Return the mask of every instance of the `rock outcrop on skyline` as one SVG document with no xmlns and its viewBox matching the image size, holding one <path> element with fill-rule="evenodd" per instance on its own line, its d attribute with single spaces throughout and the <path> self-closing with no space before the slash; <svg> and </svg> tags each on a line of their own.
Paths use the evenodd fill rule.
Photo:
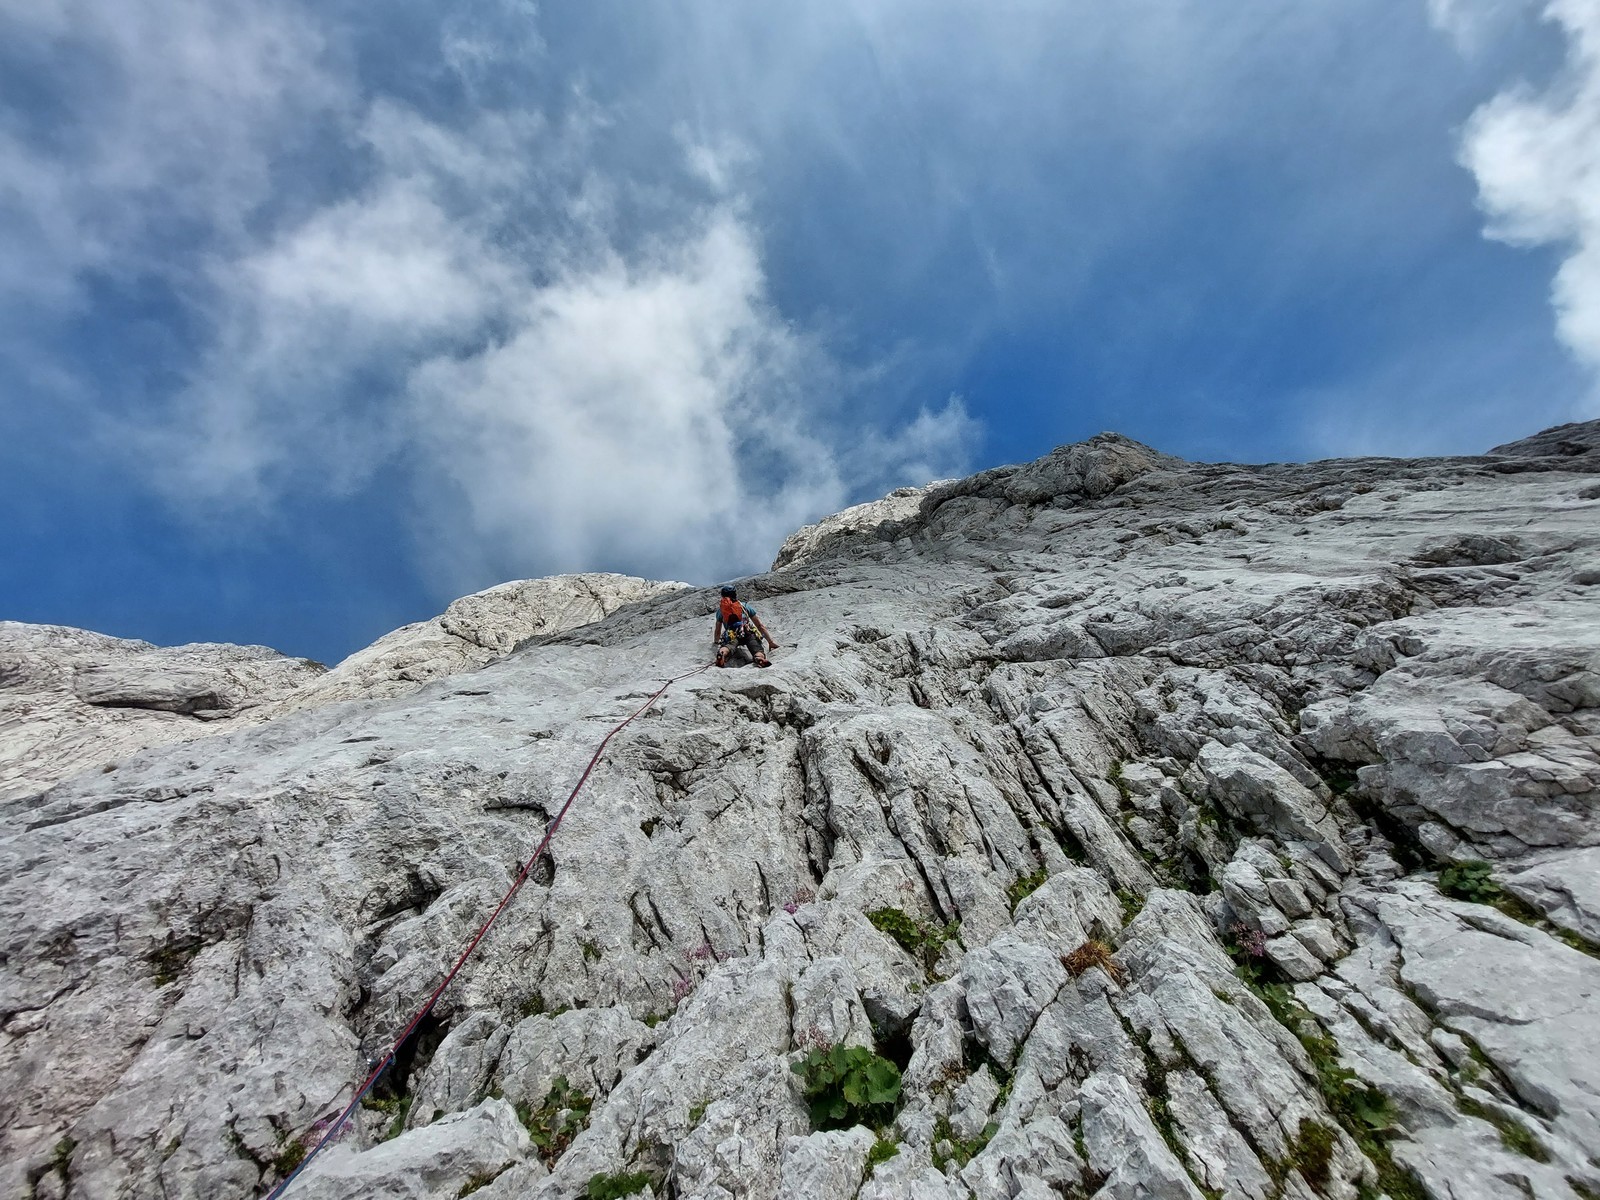
<svg viewBox="0 0 1600 1200">
<path fill-rule="evenodd" d="M 624 1193 L 703 1198 L 1451 1198 L 1592 1199 L 1600 1182 L 1600 422 L 1554 429 L 1478 457 L 1253 465 L 1188 463 L 1108 433 L 1028 463 L 896 494 L 796 533 L 771 572 L 741 582 L 781 645 L 772 670 L 709 671 L 684 681 L 614 739 L 541 864 L 344 1136 L 295 1182 L 290 1197 L 566 1198 Z M 498 901 L 606 732 L 666 680 L 707 661 L 715 591 L 674 586 L 533 629 L 525 583 L 434 624 L 386 638 L 327 674 L 253 648 L 139 648 L 77 631 L 6 625 L 0 863 L 0 1197 L 245 1197 L 264 1193 L 317 1137 Z M 869 1049 L 900 1070 L 898 1096 L 836 1129 L 816 1127 L 794 1064 L 833 1045 Z M 136 697 L 145 723 L 89 724 L 77 706 L 115 714 Z"/>
<path fill-rule="evenodd" d="M 208 644 L 161 647 L 70 628 L 0 621 L 0 800 L 33 794 L 69 775 L 101 767 L 145 747 L 199 737 L 334 701 L 397 697 L 415 690 L 429 680 L 481 667 L 509 653 L 519 642 L 600 619 L 622 606 L 688 586 L 594 572 L 510 582 L 455 600 L 440 617 L 398 628 L 330 669 L 309 659 L 287 657 L 269 648 Z"/>
</svg>

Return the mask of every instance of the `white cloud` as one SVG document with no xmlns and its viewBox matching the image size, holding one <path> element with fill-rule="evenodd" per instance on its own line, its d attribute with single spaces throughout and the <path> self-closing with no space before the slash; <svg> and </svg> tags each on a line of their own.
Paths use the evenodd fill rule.
<svg viewBox="0 0 1600 1200">
<path fill-rule="evenodd" d="M 347 102 L 345 91 L 323 67 L 323 41 L 314 27 L 288 6 L 242 0 L 140 0 L 131 4 L 93 0 L 0 0 L 0 31 L 14 53 L 27 53 L 68 78 L 67 107 L 41 136 L 14 110 L 0 129 L 0 300 L 59 305 L 73 303 L 84 271 L 173 273 L 167 240 L 238 243 L 254 210 L 283 184 L 274 174 L 274 159 L 309 113 L 339 112 Z"/>
<path fill-rule="evenodd" d="M 1474 113 L 1463 134 L 1462 161 L 1476 176 L 1489 236 L 1518 246 L 1555 245 L 1567 254 L 1553 281 L 1552 294 L 1559 336 L 1581 362 L 1600 372 L 1600 4 L 1593 0 L 1553 0 L 1546 10 L 1547 18 L 1560 24 L 1568 39 L 1568 58 L 1558 77 L 1541 91 L 1522 84 L 1501 93 Z"/>
<path fill-rule="evenodd" d="M 1508 24 L 1530 7 L 1532 0 L 1427 0 L 1429 18 L 1436 27 L 1448 35 L 1461 53 L 1471 57 L 1481 53 Z"/>
<path fill-rule="evenodd" d="M 661 234 L 618 242 L 613 222 L 630 182 L 594 176 L 585 150 L 606 120 L 584 106 L 560 129 L 534 116 L 482 116 L 466 127 L 445 128 L 393 103 L 379 103 L 359 128 L 375 171 L 361 191 L 313 212 L 260 248 L 211 268 L 221 313 L 216 341 L 161 421 L 115 433 L 154 469 L 171 495 L 210 514 L 268 511 L 280 496 L 353 488 L 399 457 L 422 483 L 414 502 L 442 588 L 462 590 L 514 574 L 605 567 L 696 579 L 760 569 L 792 529 L 869 491 L 963 469 L 976 429 L 957 402 L 888 432 L 841 405 L 850 381 L 816 338 L 793 329 L 771 303 L 755 228 L 735 197 L 684 202 Z M 737 158 L 735 150 L 685 148 L 692 171 Z"/>
<path fill-rule="evenodd" d="M 787 328 L 767 303 L 761 264 L 749 229 L 727 208 L 709 211 L 696 238 L 633 264 L 614 256 L 589 270 L 565 276 L 523 298 L 513 336 L 479 356 L 437 358 L 419 367 L 410 388 L 419 442 L 429 446 L 432 465 L 462 495 L 465 524 L 483 545 L 572 569 L 597 561 L 639 563 L 656 573 L 707 577 L 720 571 L 760 566 L 781 538 L 804 519 L 842 505 L 847 492 L 835 448 L 822 433 L 807 432 L 806 372 L 828 370 L 822 353 Z"/>
</svg>

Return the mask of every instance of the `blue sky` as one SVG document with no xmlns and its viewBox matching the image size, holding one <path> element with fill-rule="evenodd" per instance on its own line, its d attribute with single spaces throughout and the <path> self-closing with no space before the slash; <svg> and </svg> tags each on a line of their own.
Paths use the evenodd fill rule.
<svg viewBox="0 0 1600 1200">
<path fill-rule="evenodd" d="M 502 580 L 589 568 L 708 582 L 760 569 L 797 525 L 900 485 L 1022 460 L 1108 428 L 1192 458 L 1268 461 L 1341 455 L 1474 452 L 1556 422 L 1600 415 L 1600 0 L 1258 0 L 745 2 L 702 0 L 357 4 L 350 0 L 0 0 L 0 616 L 151 639 L 256 642 L 331 662 L 396 626 Z"/>
</svg>

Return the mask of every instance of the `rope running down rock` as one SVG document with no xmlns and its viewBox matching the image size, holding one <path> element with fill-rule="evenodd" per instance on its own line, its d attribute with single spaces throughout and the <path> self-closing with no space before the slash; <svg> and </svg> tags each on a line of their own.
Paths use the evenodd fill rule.
<svg viewBox="0 0 1600 1200">
<path fill-rule="evenodd" d="M 348 1104 L 294 1170 L 267 1195 L 266 1200 L 278 1200 L 315 1157 L 336 1138 L 351 1115 L 393 1062 L 400 1048 L 428 1015 L 502 912 L 520 889 L 547 848 L 570 807 L 592 773 L 612 737 L 645 712 L 674 684 L 709 669 L 714 664 L 704 664 L 696 669 L 669 679 L 634 712 L 607 732 L 532 855 L 526 861 L 505 894 L 426 1001 L 388 1048 Z"/>
</svg>

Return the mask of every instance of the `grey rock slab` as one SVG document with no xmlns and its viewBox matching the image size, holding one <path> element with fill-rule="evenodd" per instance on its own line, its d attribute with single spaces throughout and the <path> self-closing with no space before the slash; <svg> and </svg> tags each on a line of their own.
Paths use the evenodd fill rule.
<svg viewBox="0 0 1600 1200">
<path fill-rule="evenodd" d="M 979 1038 L 998 1061 L 1010 1062 L 1017 1047 L 1026 1040 L 1042 1010 L 1054 999 L 1069 978 L 1057 955 L 1008 933 L 962 957 L 960 981 L 965 992 L 967 1010 Z"/>
<path fill-rule="evenodd" d="M 1154 1042 L 1158 1034 L 1165 1045 L 1151 1045 L 1155 1054 L 1171 1056 L 1173 1066 L 1187 1064 L 1206 1078 L 1230 1118 L 1262 1152 L 1282 1157 L 1305 1119 L 1333 1122 L 1312 1080 L 1312 1067 L 1298 1041 L 1237 978 L 1190 895 L 1158 891 L 1130 927 L 1120 955 L 1131 976 L 1129 991 L 1116 1005 L 1130 1024 Z"/>
<path fill-rule="evenodd" d="M 961 1180 L 979 1200 L 1007 1200 L 1022 1196 L 1057 1196 L 1087 1186 L 1089 1174 L 1088 1164 L 1078 1155 L 1071 1127 L 1055 1115 L 1041 1114 L 1026 1121 L 1005 1121 L 980 1153 L 960 1173 Z"/>
<path fill-rule="evenodd" d="M 1081 1090 L 1083 1134 L 1091 1167 L 1106 1177 L 1099 1195 L 1160 1200 L 1204 1200 L 1183 1165 L 1167 1146 L 1146 1109 L 1142 1097 L 1123 1076 L 1096 1074 L 1086 1079 Z"/>
<path fill-rule="evenodd" d="M 454 1200 L 470 1182 L 485 1183 L 522 1161 L 531 1151 L 531 1142 L 511 1105 L 503 1099 L 489 1099 L 469 1111 L 454 1114 L 365 1151 L 338 1145 L 316 1157 L 285 1194 L 299 1200 Z"/>
<path fill-rule="evenodd" d="M 989 1122 L 990 1114 L 1000 1093 L 1000 1086 L 984 1063 L 954 1091 L 949 1119 L 952 1131 L 962 1140 L 976 1139 Z"/>
<path fill-rule="evenodd" d="M 632 1017 L 624 1008 L 576 1009 L 555 1015 L 534 1015 L 519 1022 L 505 1034 L 493 1065 L 493 1082 L 511 1102 L 539 1106 L 558 1078 L 565 1078 L 569 1086 L 593 1098 L 605 1097 L 623 1076 L 647 1056 L 657 1043 L 658 1032 Z"/>
<path fill-rule="evenodd" d="M 1292 840 L 1310 843 L 1330 866 L 1344 871 L 1350 867 L 1350 858 L 1331 808 L 1330 800 L 1311 791 L 1283 767 L 1244 746 L 1209 743 L 1201 749 L 1198 761 L 1218 802 L 1233 815 Z"/>
<path fill-rule="evenodd" d="M 480 1012 L 470 1014 L 450 1031 L 433 1055 L 413 1088 L 413 1103 L 407 1115 L 407 1128 L 416 1128 L 432 1122 L 445 1114 L 470 1108 L 483 1098 L 511 1031 L 495 1014 Z"/>
<path fill-rule="evenodd" d="M 510 582 L 457 600 L 437 619 L 402 627 L 329 669 L 308 659 L 286 657 L 269 648 L 206 644 L 164 647 L 61 627 L 0 621 L 0 799 L 35 793 L 72 774 L 110 766 L 145 748 L 201 737 L 333 702 L 398 696 L 414 692 L 427 681 L 480 668 L 504 656 L 529 637 L 556 634 L 603 618 L 631 604 L 685 590 L 686 586 L 603 573 Z"/>
<path fill-rule="evenodd" d="M 877 1140 L 872 1131 L 857 1125 L 851 1129 L 791 1136 L 783 1146 L 776 1200 L 853 1200 L 862 1183 L 868 1154 Z"/>
<path fill-rule="evenodd" d="M 164 648 L 69 628 L 0 621 L 0 801 L 34 795 L 61 779 L 85 771 L 109 768 L 140 749 L 217 733 L 250 707 L 292 692 L 325 673 L 322 665 L 284 656 L 267 648 L 204 644 Z M 196 709 L 225 720 L 204 720 L 194 714 Z"/>
<path fill-rule="evenodd" d="M 1180 1070 L 1167 1074 L 1168 1108 L 1178 1127 L 1193 1178 L 1202 1185 L 1228 1196 L 1248 1197 L 1252 1200 L 1265 1200 L 1273 1191 L 1272 1178 L 1200 1077 L 1191 1071 Z"/>
<path fill-rule="evenodd" d="M 850 507 L 797 531 L 783 542 L 773 563 L 773 570 L 798 567 L 843 551 L 853 543 L 866 539 L 893 541 L 898 535 L 898 523 L 917 515 L 927 492 L 946 481 L 925 486 L 898 488 L 882 499 Z"/>
<path fill-rule="evenodd" d="M 840 958 L 831 957 L 815 960 L 801 972 L 793 987 L 794 1026 L 818 1044 L 874 1047 L 875 1039 L 872 1023 L 862 1002 L 853 972 L 848 964 Z"/>
<path fill-rule="evenodd" d="M 1513 894 L 1542 912 L 1554 923 L 1587 939 L 1590 943 L 1600 945 L 1600 847 L 1542 852 L 1515 863 L 1501 865 L 1495 877 Z"/>
<path fill-rule="evenodd" d="M 793 1077 L 782 1060 L 770 1060 L 751 1065 L 732 1094 L 710 1105 L 699 1123 L 673 1146 L 674 1183 L 684 1195 L 731 1200 L 742 1197 L 776 1197 L 782 1164 L 790 1140 L 807 1130 L 808 1123 L 793 1101 Z"/>
<path fill-rule="evenodd" d="M 1591 1155 L 1600 1153 L 1600 962 L 1486 907 L 1466 904 L 1427 894 L 1426 885 L 1400 885 L 1377 903 L 1377 915 L 1393 936 L 1402 956 L 1401 977 L 1442 1025 L 1472 1040 L 1510 1081 L 1520 1100 Z"/>
<path fill-rule="evenodd" d="M 1340 1065 L 1352 1069 L 1361 1082 L 1380 1091 L 1398 1115 L 1387 1139 L 1394 1158 L 1414 1173 L 1431 1195 L 1488 1195 L 1507 1185 L 1541 1196 L 1566 1196 L 1568 1176 L 1584 1176 L 1590 1169 L 1581 1150 L 1566 1144 L 1533 1115 L 1512 1109 L 1506 1115 L 1538 1138 L 1550 1161 L 1540 1162 L 1510 1150 L 1495 1125 L 1463 1109 L 1463 1097 L 1471 1087 L 1464 1082 L 1478 1068 L 1464 1052 L 1453 1077 L 1419 1066 L 1413 1056 L 1372 1035 L 1370 1015 L 1351 1002 L 1358 993 L 1334 1001 L 1314 987 L 1300 987 L 1296 993 L 1338 1045 Z M 1487 1098 L 1487 1107 L 1498 1107 L 1492 1098 Z"/>
</svg>

